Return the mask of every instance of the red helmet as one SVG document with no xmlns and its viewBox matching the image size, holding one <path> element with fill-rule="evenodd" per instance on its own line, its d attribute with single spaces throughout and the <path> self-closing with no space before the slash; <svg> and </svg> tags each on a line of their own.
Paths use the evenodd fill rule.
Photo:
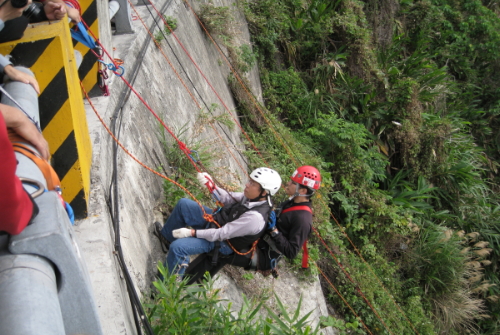
<svg viewBox="0 0 500 335">
<path fill-rule="evenodd" d="M 315 190 L 319 189 L 321 181 L 321 176 L 319 172 L 315 167 L 309 166 L 303 166 L 296 169 L 292 175 L 291 180 L 299 184 L 310 188 Z"/>
</svg>

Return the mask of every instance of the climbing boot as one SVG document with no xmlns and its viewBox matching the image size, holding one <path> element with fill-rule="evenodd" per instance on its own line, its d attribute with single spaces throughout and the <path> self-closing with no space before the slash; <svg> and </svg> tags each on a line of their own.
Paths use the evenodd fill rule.
<svg viewBox="0 0 500 335">
<path fill-rule="evenodd" d="M 154 235 L 157 236 L 161 243 L 162 249 L 165 252 L 167 252 L 169 248 L 170 244 L 170 242 L 162 235 L 161 231 L 163 227 L 161 223 L 157 221 L 154 224 Z"/>
</svg>

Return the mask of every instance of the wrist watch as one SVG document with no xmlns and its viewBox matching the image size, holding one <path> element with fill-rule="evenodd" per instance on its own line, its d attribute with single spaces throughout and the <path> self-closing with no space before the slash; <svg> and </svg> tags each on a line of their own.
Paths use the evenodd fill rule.
<svg viewBox="0 0 500 335">
<path fill-rule="evenodd" d="M 274 229 L 270 234 L 272 238 L 276 237 L 279 233 L 280 232 L 276 229 Z"/>
</svg>

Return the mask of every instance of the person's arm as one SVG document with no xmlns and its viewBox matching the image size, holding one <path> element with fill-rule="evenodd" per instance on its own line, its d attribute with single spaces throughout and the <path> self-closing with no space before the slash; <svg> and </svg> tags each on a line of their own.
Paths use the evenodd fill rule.
<svg viewBox="0 0 500 335">
<path fill-rule="evenodd" d="M 32 76 L 28 74 L 17 69 L 9 62 L 10 64 L 6 65 L 3 69 L 3 71 L 11 80 L 20 82 L 31 85 L 39 95 L 40 93 L 39 85 L 36 79 Z"/>
<path fill-rule="evenodd" d="M 5 121 L 6 127 L 11 129 L 17 133 L 20 136 L 33 145 L 44 159 L 48 160 L 50 156 L 49 147 L 47 142 L 34 124 L 18 109 L 4 104 L 0 104 L 0 111 Z"/>
<path fill-rule="evenodd" d="M 12 64 L 9 59 L 5 56 L 0 54 L 0 71 L 3 72 L 4 72 L 4 68 L 8 66 L 8 65 L 12 65 Z"/>
<path fill-rule="evenodd" d="M 288 234 L 288 238 L 282 233 L 277 234 L 273 239 L 277 249 L 289 259 L 294 259 L 297 255 L 310 234 L 312 225 L 312 217 L 309 212 L 301 211 L 297 211 L 295 212 L 290 212 L 290 228 Z"/>
<path fill-rule="evenodd" d="M 214 193 L 223 204 L 229 205 L 242 200 L 244 198 L 244 194 L 240 192 L 236 193 L 237 192 L 229 192 L 217 186 L 213 180 L 213 179 L 208 173 L 204 172 L 204 173 L 197 173 L 197 179 L 201 187 L 208 187 L 208 189 Z"/>
<path fill-rule="evenodd" d="M 7 134 L 6 124 L 3 117 L 3 113 L 0 113 L 0 156 L 2 160 L 2 164 L 0 164 L 0 185 L 2 185 L 2 192 L 0 192 L 0 231 L 4 231 L 10 234 L 19 234 L 26 226 L 32 218 L 34 213 L 34 204 L 31 200 L 30 196 L 24 191 L 22 184 L 15 174 L 17 166 L 17 161 Z"/>
<path fill-rule="evenodd" d="M 256 211 L 248 211 L 235 220 L 227 223 L 222 227 L 217 229 L 215 228 L 196 230 L 196 237 L 205 239 L 209 241 L 223 241 L 232 238 L 241 236 L 258 234 L 264 227 L 265 223 L 261 214 Z"/>
<path fill-rule="evenodd" d="M 66 8 L 68 16 L 73 22 L 78 23 L 82 20 L 81 19 L 80 12 L 75 8 L 66 5 Z"/>
</svg>

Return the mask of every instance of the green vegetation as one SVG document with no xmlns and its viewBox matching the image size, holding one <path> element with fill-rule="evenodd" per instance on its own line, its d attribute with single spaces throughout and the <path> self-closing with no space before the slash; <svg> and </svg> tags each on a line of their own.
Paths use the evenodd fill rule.
<svg viewBox="0 0 500 335">
<path fill-rule="evenodd" d="M 163 15 L 164 18 L 166 23 L 164 26 L 163 31 L 161 30 L 157 31 L 155 35 L 155 40 L 159 43 L 163 40 L 164 40 L 166 35 L 170 35 L 177 27 L 177 19 L 174 18 L 169 16 Z"/>
<path fill-rule="evenodd" d="M 383 2 L 352 0 L 241 0 L 237 3 L 246 16 L 252 36 L 252 46 L 234 46 L 235 24 L 230 7 L 217 7 L 210 3 L 202 6 L 199 16 L 207 29 L 227 47 L 234 70 L 244 74 L 257 63 L 261 75 L 265 105 L 257 105 L 242 86 L 247 81 L 231 74 L 229 80 L 243 125 L 260 154 L 247 142 L 247 154 L 251 167 L 269 163 L 284 176 L 300 165 L 310 164 L 320 168 L 323 178 L 322 191 L 314 198 L 315 226 L 324 241 L 313 235 L 310 248 L 313 262 L 309 275 L 321 274 L 326 297 L 343 319 L 325 318 L 322 325 L 335 327 L 343 334 L 379 334 L 478 334 L 491 335 L 500 333 L 500 218 L 499 186 L 500 140 L 498 129 L 500 122 L 500 57 L 500 11 L 496 2 L 475 0 L 397 0 Z M 288 323 L 277 322 L 275 313 L 268 314 L 276 322 L 273 327 L 264 321 L 250 322 L 260 307 L 249 303 L 236 318 L 220 305 L 211 287 L 186 289 L 173 298 L 166 298 L 174 289 L 165 290 L 171 278 L 156 286 L 161 293 L 160 306 L 151 310 L 153 324 L 166 326 L 162 313 L 180 313 L 178 320 L 193 320 L 203 332 L 264 333 L 307 332 L 290 325 L 304 324 L 281 311 Z M 176 306 L 195 300 L 206 307 Z M 215 323 L 207 325 L 200 321 L 201 313 L 209 313 L 206 319 Z M 223 122 L 219 117 L 211 117 L 214 121 Z"/>
<path fill-rule="evenodd" d="M 390 1 L 384 3 L 353 0 L 263 0 L 240 2 L 250 26 L 255 54 L 260 68 L 266 106 L 255 106 L 232 76 L 230 82 L 248 132 L 266 160 L 272 157 L 273 166 L 286 176 L 299 163 L 320 166 L 325 179 L 320 198 L 315 200 L 316 226 L 335 255 L 336 259 L 320 244 L 317 264 L 358 315 L 359 319 L 333 290 L 328 298 L 346 322 L 336 326 L 345 332 L 365 334 L 361 319 L 374 334 L 415 334 L 414 328 L 421 334 L 496 334 L 500 332 L 499 285 L 500 227 L 496 213 L 500 208 L 497 195 L 499 154 L 498 121 L 500 102 L 500 64 L 497 53 L 500 48 L 500 23 L 498 7 L 493 3 L 474 0 Z M 250 160 L 257 165 L 264 163 L 259 155 L 249 151 Z"/>
<path fill-rule="evenodd" d="M 153 282 L 156 289 L 153 301 L 147 304 L 149 320 L 156 335 L 168 334 L 218 334 L 252 335 L 256 334 L 275 335 L 311 335 L 318 334 L 318 329 L 311 329 L 306 320 L 310 313 L 299 317 L 300 302 L 293 313 L 275 297 L 278 308 L 276 312 L 264 306 L 265 298 L 258 301 L 250 301 L 245 298 L 243 306 L 237 313 L 231 312 L 231 304 L 219 297 L 220 290 L 214 288 L 212 279 L 208 278 L 200 285 L 187 285 L 185 281 L 178 281 L 177 276 L 170 276 L 160 262 L 159 270 L 165 279 Z"/>
</svg>

